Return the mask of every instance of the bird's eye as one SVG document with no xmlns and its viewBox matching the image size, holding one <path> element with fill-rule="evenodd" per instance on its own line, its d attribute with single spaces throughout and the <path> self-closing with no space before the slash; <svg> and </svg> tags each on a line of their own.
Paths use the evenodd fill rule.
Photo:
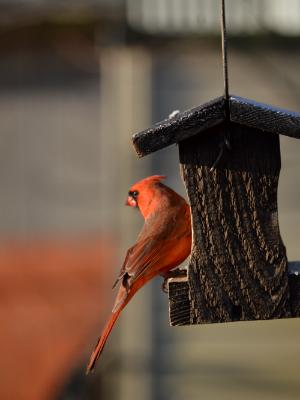
<svg viewBox="0 0 300 400">
<path fill-rule="evenodd" d="M 138 191 L 129 191 L 129 193 L 128 193 L 130 197 L 133 197 L 131 198 L 136 199 L 139 193 Z"/>
</svg>

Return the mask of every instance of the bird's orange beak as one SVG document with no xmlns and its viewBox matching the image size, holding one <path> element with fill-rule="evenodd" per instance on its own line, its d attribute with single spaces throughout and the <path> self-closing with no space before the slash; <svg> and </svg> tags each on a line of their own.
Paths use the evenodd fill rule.
<svg viewBox="0 0 300 400">
<path fill-rule="evenodd" d="M 137 207 L 137 203 L 135 199 L 134 200 L 132 196 L 128 196 L 126 201 L 125 204 L 126 205 L 134 208 Z"/>
</svg>

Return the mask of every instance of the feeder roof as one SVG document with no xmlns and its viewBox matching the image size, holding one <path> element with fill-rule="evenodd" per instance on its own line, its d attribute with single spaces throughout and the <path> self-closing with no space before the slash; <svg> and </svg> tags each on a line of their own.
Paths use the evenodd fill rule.
<svg viewBox="0 0 300 400">
<path fill-rule="evenodd" d="M 220 97 L 209 102 L 197 107 L 181 112 L 177 113 L 147 129 L 133 135 L 133 144 L 139 157 L 142 157 L 156 151 L 201 133 L 212 127 L 224 122 L 226 118 L 225 101 L 225 97 Z M 296 138 L 300 138 L 300 113 L 286 110 L 233 95 L 229 97 L 230 121 L 236 123 L 261 130 L 262 132 L 266 132 L 285 135 Z"/>
</svg>

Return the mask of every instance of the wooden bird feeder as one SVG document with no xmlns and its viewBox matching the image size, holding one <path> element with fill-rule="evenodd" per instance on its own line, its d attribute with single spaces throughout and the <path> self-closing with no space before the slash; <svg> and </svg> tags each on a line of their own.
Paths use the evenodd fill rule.
<svg viewBox="0 0 300 400">
<path fill-rule="evenodd" d="M 201 106 L 185 111 L 156 124 L 152 127 L 133 136 L 133 143 L 137 153 L 141 157 L 176 143 L 179 147 L 180 168 L 187 191 L 192 213 L 193 244 L 186 277 L 169 279 L 170 325 L 186 325 L 204 323 L 273 319 L 300 316 L 300 262 L 288 263 L 286 252 L 279 230 L 277 204 L 277 190 L 281 165 L 279 135 L 284 135 L 300 139 L 300 113 L 288 111 L 247 99 L 228 94 L 225 11 L 224 0 L 222 6 L 223 60 L 225 85 L 225 95 Z"/>
</svg>

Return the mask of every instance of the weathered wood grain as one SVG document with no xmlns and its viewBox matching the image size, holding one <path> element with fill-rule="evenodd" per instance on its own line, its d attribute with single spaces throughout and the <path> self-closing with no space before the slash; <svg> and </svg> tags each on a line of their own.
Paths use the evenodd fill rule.
<svg viewBox="0 0 300 400">
<path fill-rule="evenodd" d="M 190 315 L 196 312 L 194 305 L 189 296 L 189 288 L 188 277 L 184 278 L 173 278 L 169 279 L 168 284 L 169 306 L 169 320 L 171 326 L 190 325 Z M 296 262 L 288 262 L 288 276 L 290 295 L 291 312 L 293 317 L 300 317 L 300 261 Z"/>
<path fill-rule="evenodd" d="M 152 127 L 144 131 L 134 134 L 132 140 L 137 154 L 141 157 L 173 144 L 202 132 L 209 128 L 218 124 L 225 120 L 224 99 L 221 97 L 210 102 L 184 112 L 176 114 L 173 118 L 169 118 L 156 124 Z"/>
<path fill-rule="evenodd" d="M 224 132 L 223 126 L 219 125 L 196 137 L 181 142 L 179 146 L 181 167 L 191 206 L 193 226 L 193 249 L 188 270 L 189 296 L 191 300 L 190 317 L 190 324 L 279 318 L 291 316 L 286 253 L 279 231 L 277 209 L 277 190 L 280 167 L 279 135 L 269 134 L 262 135 L 259 130 L 243 127 L 237 124 L 230 124 L 232 150 L 225 155 L 216 169 L 210 172 L 210 166 L 218 151 L 218 144 L 222 139 Z"/>
<path fill-rule="evenodd" d="M 172 326 L 186 325 L 190 325 L 190 316 L 191 302 L 189 296 L 189 290 L 188 277 L 182 278 L 171 278 L 168 280 L 169 302 L 169 319 Z"/>
<path fill-rule="evenodd" d="M 240 97 L 236 96 L 230 96 L 230 118 L 232 122 L 262 130 L 267 132 L 284 135 L 300 139 L 300 113 L 286 110 Z"/>
</svg>

